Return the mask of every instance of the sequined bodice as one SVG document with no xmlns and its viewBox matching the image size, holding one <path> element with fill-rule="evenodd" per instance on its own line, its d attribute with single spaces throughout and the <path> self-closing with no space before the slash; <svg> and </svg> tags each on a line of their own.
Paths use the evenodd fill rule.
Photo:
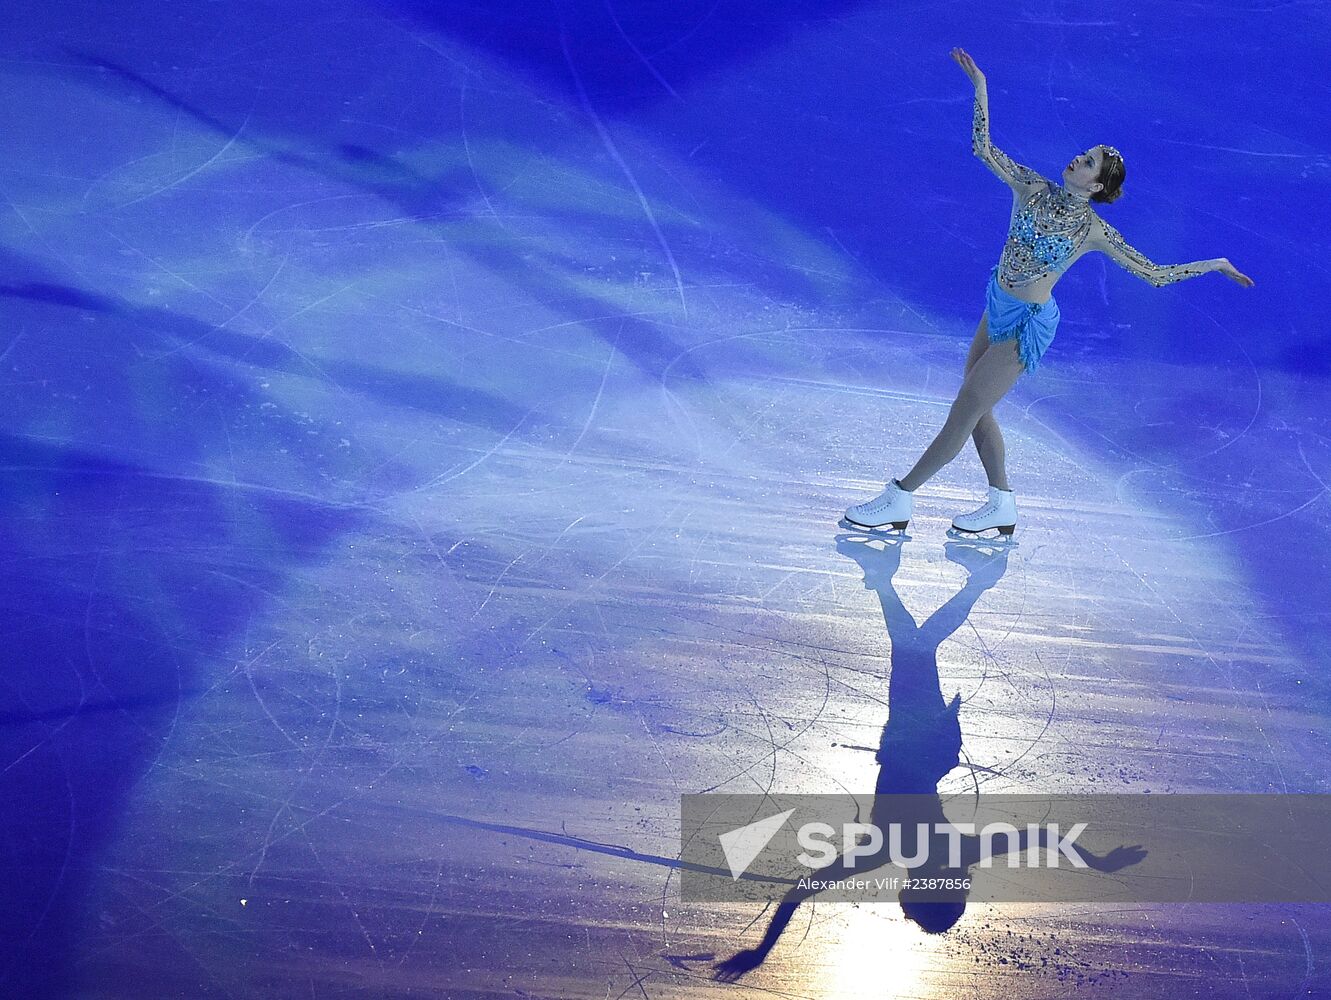
<svg viewBox="0 0 1331 1000">
<path fill-rule="evenodd" d="M 1092 249 L 1104 252 L 1122 267 L 1154 285 L 1162 286 L 1217 269 L 1220 259 L 1172 265 L 1159 265 L 1128 244 L 1118 231 L 1097 216 L 1086 199 L 1072 193 L 1017 162 L 991 143 L 987 106 L 987 89 L 976 87 L 972 129 L 972 150 L 989 169 L 1013 189 L 1014 206 L 1008 235 L 998 269 L 1000 281 L 1012 290 L 1032 285 L 1060 274 L 1081 254 Z"/>
<path fill-rule="evenodd" d="M 1029 285 L 1066 268 L 1089 235 L 1096 217 L 1086 200 L 1046 181 L 1035 193 L 1015 205 L 999 268 L 1000 279 L 1011 288 Z"/>
</svg>

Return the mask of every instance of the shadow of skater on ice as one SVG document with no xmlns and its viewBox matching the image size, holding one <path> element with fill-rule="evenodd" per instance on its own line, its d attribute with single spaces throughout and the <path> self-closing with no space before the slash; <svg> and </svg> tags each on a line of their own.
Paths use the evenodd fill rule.
<svg viewBox="0 0 1331 1000">
<path fill-rule="evenodd" d="M 891 646 L 891 670 L 888 688 L 888 715 L 876 757 L 879 769 L 870 823 L 883 831 L 898 823 L 902 831 L 900 855 L 911 859 L 927 848 L 924 862 L 906 872 L 912 878 L 968 879 L 970 867 L 981 859 L 980 837 L 961 836 L 960 867 L 948 866 L 947 836 L 935 834 L 928 844 L 916 840 L 917 824 L 931 830 L 948 823 L 936 786 L 961 760 L 960 693 L 947 700 L 942 692 L 937 659 L 938 646 L 964 624 L 981 595 L 998 583 L 1006 571 L 1011 545 L 986 541 L 951 541 L 944 548 L 948 559 L 966 569 L 969 577 L 958 592 L 918 626 L 895 590 L 893 578 L 899 568 L 904 540 L 900 535 L 838 534 L 837 551 L 854 560 L 864 572 L 864 587 L 878 594 Z M 902 888 L 898 897 L 904 916 L 929 933 L 944 933 L 959 921 L 966 909 L 967 891 Z M 800 885 L 786 892 L 758 946 L 739 952 L 715 966 L 715 979 L 733 982 L 765 961 L 799 906 L 820 889 Z M 817 873 L 820 884 L 858 877 L 891 863 L 886 844 L 872 855 L 842 859 Z M 1138 848 L 1119 847 L 1101 858 L 1074 844 L 1089 868 L 1110 872 L 1140 861 L 1145 853 Z M 1012 848 L 1022 852 L 1028 845 L 1025 830 Z M 992 853 L 1002 853 L 1004 845 L 996 844 Z"/>
</svg>

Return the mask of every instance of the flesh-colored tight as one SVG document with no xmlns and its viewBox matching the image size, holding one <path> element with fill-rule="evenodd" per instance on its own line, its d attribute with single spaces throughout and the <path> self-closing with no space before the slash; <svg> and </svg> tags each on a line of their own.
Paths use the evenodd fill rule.
<svg viewBox="0 0 1331 1000">
<path fill-rule="evenodd" d="M 987 314 L 981 318 L 967 358 L 964 380 L 943 427 L 909 473 L 899 480 L 902 487 L 914 491 L 958 455 L 969 436 L 973 440 L 991 486 L 1005 490 L 1009 489 L 1005 468 L 1005 448 L 1000 428 L 991 410 L 1012 387 L 1023 370 L 1018 354 L 1016 338 L 991 344 L 988 340 Z"/>
</svg>

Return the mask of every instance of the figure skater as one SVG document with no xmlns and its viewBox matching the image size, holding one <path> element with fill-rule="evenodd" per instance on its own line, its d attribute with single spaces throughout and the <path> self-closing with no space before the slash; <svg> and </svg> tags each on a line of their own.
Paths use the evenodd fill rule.
<svg viewBox="0 0 1331 1000">
<path fill-rule="evenodd" d="M 1074 158 L 1062 171 L 1062 186 L 1015 162 L 990 142 L 986 78 L 966 52 L 958 47 L 950 53 L 974 84 L 973 151 L 1014 193 L 1009 233 L 999 261 L 988 282 L 986 306 L 966 359 L 964 380 L 941 431 L 905 477 L 892 480 L 881 495 L 845 510 L 845 520 L 856 527 L 905 529 L 913 514 L 913 493 L 959 453 L 968 436 L 973 440 L 989 481 L 989 499 L 981 508 L 953 519 L 953 529 L 974 533 L 995 527 L 1003 535 L 1012 535 L 1017 521 L 1016 503 L 1006 475 L 1004 440 L 992 411 L 1024 371 L 1033 372 L 1053 339 L 1060 315 L 1051 291 L 1064 272 L 1082 255 L 1095 250 L 1106 254 L 1120 266 L 1158 287 L 1215 270 L 1246 288 L 1254 283 L 1224 258 L 1174 265 L 1157 265 L 1125 242 L 1121 235 L 1094 212 L 1090 202 L 1111 203 L 1121 195 L 1125 172 L 1123 157 L 1114 147 L 1098 145 Z"/>
</svg>

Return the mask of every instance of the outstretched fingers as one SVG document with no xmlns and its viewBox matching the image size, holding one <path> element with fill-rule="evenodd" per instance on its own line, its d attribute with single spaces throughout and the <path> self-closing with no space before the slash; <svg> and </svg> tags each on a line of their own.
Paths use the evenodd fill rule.
<svg viewBox="0 0 1331 1000">
<path fill-rule="evenodd" d="M 1244 287 L 1253 287 L 1254 283 L 1251 278 L 1233 266 L 1227 258 L 1221 258 L 1218 270 L 1227 277 Z"/>
<path fill-rule="evenodd" d="M 951 56 L 966 73 L 973 83 L 977 84 L 983 80 L 984 76 L 970 55 L 963 48 L 957 47 L 951 51 Z"/>
<path fill-rule="evenodd" d="M 713 969 L 713 979 L 717 981 L 731 983 L 735 982 L 761 964 L 763 956 L 757 949 L 747 949 L 736 954 L 730 958 L 715 965 Z"/>
</svg>

